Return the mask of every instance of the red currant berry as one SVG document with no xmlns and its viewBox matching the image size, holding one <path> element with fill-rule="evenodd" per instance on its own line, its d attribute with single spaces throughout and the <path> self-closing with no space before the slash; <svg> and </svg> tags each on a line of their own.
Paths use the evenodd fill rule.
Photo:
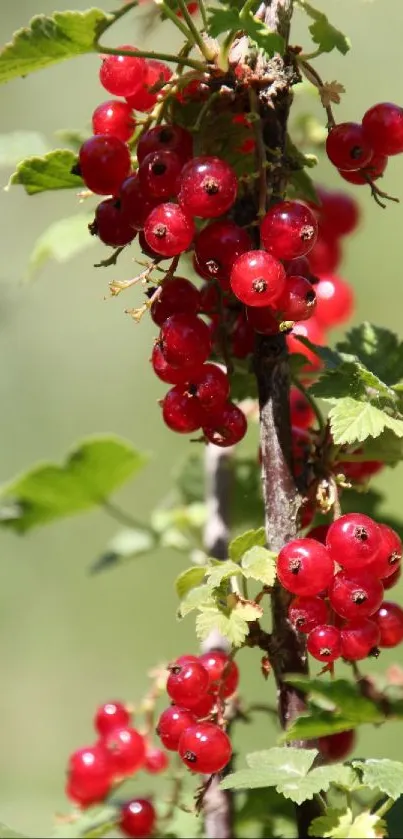
<svg viewBox="0 0 403 839">
<path fill-rule="evenodd" d="M 319 209 L 320 221 L 320 227 L 325 230 L 330 237 L 342 237 L 350 234 L 354 232 L 358 225 L 360 217 L 360 212 L 358 203 L 354 198 L 345 192 L 329 190 L 320 187 L 316 190 L 321 201 L 321 205 Z"/>
<path fill-rule="evenodd" d="M 367 481 L 371 477 L 379 472 L 384 467 L 384 463 L 379 461 L 363 461 L 361 462 L 342 462 L 336 465 L 343 472 L 345 477 L 349 480 L 360 483 Z M 358 449 L 356 453 L 357 454 L 361 453 Z"/>
<path fill-rule="evenodd" d="M 380 637 L 379 646 L 383 648 L 395 647 L 403 641 L 403 610 L 396 603 L 384 601 L 378 611 L 373 616 L 373 620 L 376 621 L 380 631 Z"/>
<path fill-rule="evenodd" d="M 196 314 L 199 309 L 200 303 L 200 294 L 197 288 L 187 279 L 180 277 L 172 277 L 163 282 L 161 292 L 159 296 L 151 306 L 150 312 L 153 322 L 162 327 L 165 320 L 173 314 L 184 313 L 192 313 Z"/>
<path fill-rule="evenodd" d="M 234 261 L 230 276 L 230 281 L 233 293 L 245 304 L 249 306 L 267 307 L 276 302 L 285 289 L 286 277 L 284 268 L 280 262 L 268 253 L 261 250 L 245 252 Z"/>
<path fill-rule="evenodd" d="M 228 402 L 220 408 L 213 411 L 206 416 L 203 425 L 203 432 L 206 439 L 215 445 L 221 447 L 227 447 L 235 445 L 245 436 L 247 428 L 247 421 L 244 413 L 239 407 L 231 402 Z"/>
<path fill-rule="evenodd" d="M 156 732 L 166 749 L 173 751 L 177 751 L 179 745 L 179 741 L 182 734 L 186 729 L 194 725 L 196 721 L 194 714 L 188 710 L 178 706 L 173 705 L 164 710 L 161 715 L 158 722 Z"/>
<path fill-rule="evenodd" d="M 232 355 L 236 358 L 244 358 L 253 352 L 255 344 L 255 336 L 254 331 L 249 322 L 243 313 L 235 321 L 231 334 L 231 349 Z M 263 311 L 263 309 L 256 309 L 256 311 Z"/>
<path fill-rule="evenodd" d="M 237 688 L 239 680 L 239 670 L 237 665 L 234 661 L 230 659 L 226 653 L 220 650 L 214 650 L 203 654 L 199 657 L 201 662 L 209 674 L 209 690 L 213 691 L 223 699 L 225 699 L 233 695 Z"/>
<path fill-rule="evenodd" d="M 228 400 L 230 389 L 230 382 L 228 376 L 221 368 L 214 364 L 209 363 L 203 365 L 200 369 L 198 373 L 194 375 L 188 384 L 188 393 L 195 397 L 200 406 L 207 412 L 223 406 Z"/>
<path fill-rule="evenodd" d="M 183 165 L 181 160 L 175 152 L 167 151 L 160 151 L 152 152 L 143 159 L 138 170 L 140 186 L 144 194 L 153 198 L 166 199 L 171 197 L 177 195 L 179 187 L 179 176 Z"/>
<path fill-rule="evenodd" d="M 279 321 L 278 321 L 274 310 L 270 307 L 250 307 L 246 306 L 246 316 L 249 326 L 256 332 L 269 335 L 278 334 L 279 330 Z M 253 343 L 251 347 L 250 352 L 253 348 Z"/>
<path fill-rule="evenodd" d="M 175 152 L 184 163 L 192 157 L 193 151 L 193 140 L 191 134 L 185 129 L 177 125 L 159 125 L 141 134 L 137 146 L 137 157 L 140 164 L 145 157 L 152 152 L 165 150 Z"/>
<path fill-rule="evenodd" d="M 111 784 L 111 767 L 108 754 L 101 744 L 77 750 L 70 756 L 68 766 L 68 778 L 66 788 L 66 794 L 73 801 L 83 807 L 87 807 L 93 804 L 103 801 L 109 792 Z"/>
<path fill-rule="evenodd" d="M 177 367 L 169 364 L 165 359 L 160 346 L 157 342 L 153 348 L 151 360 L 152 366 L 154 371 L 159 378 L 166 383 L 175 385 L 180 384 L 184 385 L 188 381 L 192 379 L 192 377 L 198 373 L 199 367 L 184 365 Z"/>
<path fill-rule="evenodd" d="M 401 568 L 401 564 L 399 564 L 391 575 L 386 578 L 382 579 L 383 586 L 385 591 L 390 589 L 394 587 L 399 581 L 401 577 L 402 570 Z"/>
<path fill-rule="evenodd" d="M 134 773 L 143 766 L 146 752 L 144 739 L 140 733 L 135 729 L 131 727 L 121 727 L 114 729 L 106 735 L 102 742 L 110 754 L 110 758 L 112 770 L 115 777 L 122 777 Z"/>
<path fill-rule="evenodd" d="M 172 73 L 169 67 L 159 60 L 151 59 L 146 62 L 146 74 L 145 79 L 141 87 L 131 96 L 126 97 L 129 105 L 132 109 L 141 112 L 149 112 L 154 106 L 158 99 L 158 92 L 151 92 L 150 88 L 154 88 L 157 84 L 161 86 L 171 79 Z"/>
<path fill-rule="evenodd" d="M 103 201 L 96 208 L 94 221 L 89 226 L 90 233 L 97 236 L 105 244 L 113 247 L 124 246 L 130 243 L 136 237 L 136 232 L 126 221 L 115 199 L 111 198 Z"/>
<path fill-rule="evenodd" d="M 315 540 L 307 538 L 293 539 L 283 547 L 278 555 L 277 566 L 277 573 L 280 583 L 291 593 L 304 596 L 309 596 L 317 594 L 328 588 L 333 578 L 334 570 L 334 563 L 325 547 Z"/>
<path fill-rule="evenodd" d="M 118 701 L 111 701 L 102 705 L 97 709 L 94 721 L 95 727 L 101 737 L 103 737 L 110 733 L 113 729 L 127 726 L 130 721 L 130 714 L 124 704 Z"/>
<path fill-rule="evenodd" d="M 194 706 L 192 706 L 192 713 L 196 718 L 197 720 L 206 718 L 210 715 L 216 703 L 216 698 L 211 692 L 204 694 Z"/>
<path fill-rule="evenodd" d="M 87 187 L 94 193 L 104 195 L 111 195 L 116 193 L 124 180 L 128 176 L 131 166 L 130 150 L 118 137 L 106 135 L 97 135 L 86 140 L 80 148 L 79 157 L 79 166 L 82 177 Z"/>
<path fill-rule="evenodd" d="M 384 590 L 381 582 L 374 577 L 369 570 L 360 568 L 359 570 L 340 571 L 335 576 L 329 589 L 329 598 L 331 606 L 336 613 L 347 620 L 361 619 L 374 614 L 381 604 Z"/>
<path fill-rule="evenodd" d="M 237 177 L 231 166 L 223 160 L 217 157 L 204 156 L 195 158 L 187 163 L 182 171 L 180 179 L 180 189 L 178 198 L 180 203 L 189 215 L 204 218 L 214 218 L 222 215 L 229 210 L 236 198 L 238 185 Z"/>
<path fill-rule="evenodd" d="M 350 513 L 342 516 L 332 523 L 329 529 L 327 537 L 327 547 L 333 559 L 345 568 L 353 570 L 364 567 L 374 560 L 381 546 L 381 532 L 378 524 L 369 517 L 359 513 Z"/>
<path fill-rule="evenodd" d="M 375 621 L 364 618 L 353 620 L 345 624 L 341 629 L 341 655 L 345 660 L 355 661 L 364 659 L 376 648 L 380 638 L 380 631 Z"/>
<path fill-rule="evenodd" d="M 193 220 L 178 205 L 171 203 L 165 203 L 159 205 L 152 210 L 145 223 L 144 230 L 146 242 L 154 252 L 163 256 L 173 256 L 178 255 L 188 249 L 192 241 L 195 230 Z"/>
<path fill-rule="evenodd" d="M 393 575 L 402 559 L 402 543 L 400 537 L 393 529 L 386 525 L 382 524 L 379 526 L 381 533 L 381 545 L 378 553 L 370 566 L 371 571 L 377 576 L 383 579 Z"/>
<path fill-rule="evenodd" d="M 351 286 L 341 278 L 335 275 L 321 276 L 319 282 L 315 285 L 315 289 L 317 301 L 316 314 L 316 318 L 319 324 L 325 328 L 335 327 L 343 323 L 350 318 L 353 312 L 354 302 L 354 294 Z"/>
<path fill-rule="evenodd" d="M 207 671 L 199 661 L 193 662 L 192 661 L 182 664 L 174 664 L 169 667 L 170 673 L 168 677 L 166 689 L 169 696 L 178 705 L 192 709 L 192 706 L 197 704 L 203 694 L 207 692 L 209 681 L 209 677 Z"/>
<path fill-rule="evenodd" d="M 326 142 L 326 151 L 330 160 L 338 169 L 347 170 L 356 170 L 361 168 L 368 164 L 373 154 L 373 149 L 364 133 L 363 128 L 359 123 L 341 123 L 330 130 Z"/>
<path fill-rule="evenodd" d="M 317 742 L 319 751 L 323 760 L 327 763 L 343 761 L 353 750 L 355 745 L 356 737 L 354 729 L 338 732 L 318 738 Z"/>
<path fill-rule="evenodd" d="M 120 815 L 119 827 L 123 834 L 134 839 L 147 839 L 154 831 L 156 820 L 156 812 L 151 802 L 146 799 L 133 799 L 123 805 Z"/>
<path fill-rule="evenodd" d="M 283 261 L 287 276 L 301 276 L 311 279 L 311 273 L 309 261 L 307 257 L 303 256 L 295 259 Z"/>
<path fill-rule="evenodd" d="M 206 282 L 199 288 L 200 298 L 200 303 L 199 312 L 209 315 L 218 314 L 220 303 L 220 294 L 217 287 L 214 283 Z"/>
<path fill-rule="evenodd" d="M 354 171 L 348 171 L 338 170 L 341 177 L 346 181 L 355 185 L 368 185 L 369 179 L 372 181 L 378 180 L 384 173 L 388 164 L 388 157 L 384 155 L 374 154 L 369 163 L 361 169 Z"/>
<path fill-rule="evenodd" d="M 319 357 L 299 340 L 297 336 L 300 335 L 307 338 L 314 344 L 321 345 L 325 344 L 325 335 L 322 329 L 313 316 L 308 321 L 296 323 L 292 330 L 291 334 L 287 335 L 286 342 L 290 353 L 298 353 L 304 355 L 309 363 L 309 370 L 317 370 L 321 368 L 322 363 Z"/>
<path fill-rule="evenodd" d="M 146 752 L 144 768 L 149 774 L 158 774 L 164 771 L 167 767 L 169 762 L 167 754 L 158 747 L 149 747 Z"/>
<path fill-rule="evenodd" d="M 184 364 L 195 367 L 200 366 L 207 360 L 211 349 L 211 341 L 209 329 L 206 323 L 194 314 L 186 313 L 179 313 L 171 316 L 162 324 L 160 335 L 161 348 L 165 358 L 169 364 L 180 366 Z"/>
<path fill-rule="evenodd" d="M 341 635 L 340 630 L 333 626 L 324 624 L 315 627 L 308 636 L 307 643 L 308 652 L 316 659 L 323 662 L 332 662 L 341 656 Z"/>
<path fill-rule="evenodd" d="M 295 629 L 306 634 L 319 625 L 326 624 L 328 617 L 328 609 L 324 600 L 318 597 L 297 597 L 291 602 L 288 613 L 288 619 Z"/>
<path fill-rule="evenodd" d="M 189 395 L 183 385 L 175 385 L 165 396 L 162 402 L 162 411 L 163 419 L 168 428 L 177 433 L 190 433 L 195 431 L 200 428 L 204 419 L 204 415 L 198 400 Z"/>
<path fill-rule="evenodd" d="M 145 195 L 142 191 L 138 175 L 134 174 L 125 179 L 120 188 L 118 196 L 122 216 L 128 224 L 136 230 L 142 230 L 148 217 L 151 212 L 159 203 L 157 199 L 152 199 L 149 195 Z"/>
<path fill-rule="evenodd" d="M 260 228 L 262 245 L 268 251 L 277 259 L 289 260 L 306 255 L 311 249 L 315 242 L 318 231 L 318 226 L 316 218 L 309 206 L 300 201 L 281 201 L 272 207 L 263 218 Z"/>
<path fill-rule="evenodd" d="M 142 86 L 146 77 L 147 68 L 144 58 L 132 56 L 114 55 L 108 55 L 103 58 L 99 75 L 102 86 L 111 94 L 124 97 L 132 95 Z M 135 52 L 136 48 L 130 45 L 123 45 L 116 49 Z"/>
<path fill-rule="evenodd" d="M 402 153 L 403 151 L 403 109 L 395 104 L 389 103 L 379 103 L 370 108 L 365 114 L 362 122 L 364 134 L 367 140 L 371 145 L 375 152 L 389 156 Z"/>
<path fill-rule="evenodd" d="M 228 281 L 232 266 L 237 257 L 251 249 L 252 242 L 248 232 L 230 220 L 224 219 L 209 223 L 195 238 L 195 253 L 198 269 L 206 279 L 216 279 L 221 282 Z"/>
<path fill-rule="evenodd" d="M 310 538 L 315 539 L 325 545 L 326 543 L 327 533 L 330 525 L 318 525 L 310 530 L 307 536 Z"/>
<path fill-rule="evenodd" d="M 316 297 L 316 290 L 307 278 L 300 276 L 288 276 L 283 293 L 280 298 L 276 303 L 276 307 L 281 311 L 282 320 L 287 321 L 301 321 L 309 319 L 315 311 L 317 302 Z"/>
<path fill-rule="evenodd" d="M 291 426 L 306 429 L 315 423 L 315 413 L 307 398 L 297 388 L 293 387 L 290 392 L 290 404 Z"/>
<path fill-rule="evenodd" d="M 315 244 L 309 254 L 309 263 L 313 275 L 317 276 L 323 274 L 332 274 L 338 267 L 341 261 L 342 253 L 339 238 L 331 237 L 320 230 Z"/>
<path fill-rule="evenodd" d="M 182 734 L 179 744 L 179 754 L 183 762 L 194 772 L 205 774 L 212 774 L 221 771 L 228 763 L 232 754 L 231 743 L 226 733 L 213 723 L 201 722 L 189 728 Z"/>
<path fill-rule="evenodd" d="M 109 100 L 99 105 L 92 114 L 92 126 L 94 135 L 111 135 L 117 137 L 123 142 L 127 142 L 132 135 L 135 127 L 135 120 L 134 120 L 131 107 L 127 103 L 116 100 Z"/>
</svg>

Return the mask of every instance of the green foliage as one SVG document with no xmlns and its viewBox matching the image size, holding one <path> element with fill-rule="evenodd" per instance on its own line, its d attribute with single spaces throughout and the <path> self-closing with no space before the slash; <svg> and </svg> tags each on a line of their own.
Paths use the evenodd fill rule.
<svg viewBox="0 0 403 839">
<path fill-rule="evenodd" d="M 284 40 L 279 34 L 270 31 L 264 23 L 255 18 L 249 10 L 244 8 L 240 10 L 231 5 L 221 4 L 220 8 L 213 8 L 209 10 L 208 19 L 208 26 L 209 32 L 214 38 L 223 33 L 227 35 L 230 30 L 235 31 L 242 30 L 247 34 L 252 42 L 264 52 L 267 56 L 271 57 L 276 53 L 284 53 Z"/>
<path fill-rule="evenodd" d="M 95 560 L 91 567 L 91 573 L 97 573 L 110 569 L 116 565 L 120 565 L 130 560 L 151 552 L 157 548 L 158 542 L 156 534 L 150 529 L 145 528 L 128 528 L 118 532 L 108 545 L 104 553 Z"/>
<path fill-rule="evenodd" d="M 17 167 L 9 182 L 9 186 L 16 185 L 22 185 L 28 195 L 32 195 L 43 192 L 64 189 L 83 189 L 83 180 L 77 175 L 71 173 L 77 162 L 77 156 L 70 150 L 54 150 L 42 157 L 34 157 L 23 160 Z"/>
<path fill-rule="evenodd" d="M 39 156 L 46 154 L 49 150 L 49 145 L 45 137 L 36 131 L 26 130 L 19 130 L 0 135 L 0 166 L 13 166 L 26 157 L 34 155 Z"/>
<path fill-rule="evenodd" d="M 244 577 L 256 580 L 268 586 L 273 586 L 276 575 L 276 555 L 272 552 L 263 547 L 255 546 L 245 552 L 242 558 L 242 572 Z"/>
<path fill-rule="evenodd" d="M 318 53 L 332 52 L 335 48 L 344 55 L 349 51 L 351 45 L 349 39 L 339 30 L 330 23 L 326 15 L 318 10 L 305 0 L 297 0 L 299 6 L 315 21 L 309 27 L 313 40 L 318 46 Z"/>
<path fill-rule="evenodd" d="M 111 434 L 87 439 L 75 447 L 62 466 L 50 463 L 34 467 L 1 488 L 0 497 L 3 502 L 3 507 L 0 511 L 0 525 L 20 533 L 24 533 L 31 528 L 48 523 L 56 519 L 86 510 L 97 505 L 102 505 L 111 493 L 127 480 L 139 472 L 147 462 L 147 458 L 126 441 Z"/>
<path fill-rule="evenodd" d="M 224 611 L 214 606 L 207 606 L 196 616 L 196 631 L 197 637 L 201 640 L 205 640 L 210 634 L 212 630 L 216 630 L 235 647 L 240 647 L 243 643 L 249 632 L 249 628 L 248 623 L 255 621 L 262 616 L 263 610 L 259 607 L 253 604 L 247 604 L 237 603 L 235 607 L 229 611 Z"/>
<path fill-rule="evenodd" d="M 377 437 L 386 429 L 390 429 L 397 437 L 403 437 L 403 416 L 393 417 L 370 403 L 365 403 L 346 397 L 337 401 L 337 404 L 329 411 L 329 419 L 333 437 L 335 444 L 350 444 L 366 440 L 369 436 Z"/>
<path fill-rule="evenodd" d="M 77 214 L 52 223 L 37 240 L 31 253 L 28 266 L 28 278 L 31 279 L 36 276 L 49 260 L 54 260 L 59 263 L 67 261 L 84 250 L 96 244 L 96 238 L 91 236 L 88 229 L 88 225 L 93 219 L 93 215 Z"/>
<path fill-rule="evenodd" d="M 266 541 L 265 529 L 262 527 L 256 530 L 250 530 L 242 534 L 231 541 L 229 545 L 229 557 L 235 562 L 239 561 L 245 552 L 255 546 L 261 546 L 265 545 Z"/>
<path fill-rule="evenodd" d="M 41 15 L 35 16 L 28 26 L 17 31 L 11 41 L 0 51 L 0 84 L 20 76 L 24 77 L 30 73 L 67 59 L 95 51 L 97 41 L 102 32 L 113 22 L 115 16 L 106 14 L 100 9 L 93 8 L 82 12 L 76 11 L 55 12 L 52 16 Z"/>
<path fill-rule="evenodd" d="M 204 567 L 196 567 L 196 566 L 188 569 L 181 573 L 177 578 L 175 582 L 176 593 L 181 600 L 185 598 L 189 591 L 200 585 L 204 580 L 206 571 Z"/>
<path fill-rule="evenodd" d="M 267 839 L 273 837 L 287 837 L 287 839 L 296 839 L 297 835 L 295 821 L 295 811 L 292 802 L 279 795 L 274 788 L 266 788 L 239 791 L 233 796 L 235 836 L 241 839 Z"/>
<path fill-rule="evenodd" d="M 329 839 L 361 839 L 362 836 L 366 839 L 377 839 L 385 835 L 385 824 L 376 814 L 372 814 L 369 810 L 365 810 L 358 815 L 354 817 L 351 808 L 344 810 L 337 810 L 329 809 L 325 815 L 315 819 L 311 824 L 308 831 L 309 836 L 320 837 L 329 837 Z"/>
<path fill-rule="evenodd" d="M 403 794 L 403 763 L 397 761 L 386 759 L 368 759 L 364 761 L 353 761 L 353 768 L 360 770 L 363 784 L 372 790 L 376 789 L 383 793 L 395 801 Z"/>
<path fill-rule="evenodd" d="M 17 832 L 11 829 L 7 826 L 3 824 L 0 824 L 0 839 L 26 839 L 23 834 Z"/>
<path fill-rule="evenodd" d="M 81 837 L 87 837 L 93 839 L 108 834 L 116 828 L 119 812 L 118 807 L 101 805 L 100 806 L 92 807 L 82 812 L 70 821 L 64 821 L 59 823 L 52 835 L 52 839 L 81 839 Z"/>
</svg>

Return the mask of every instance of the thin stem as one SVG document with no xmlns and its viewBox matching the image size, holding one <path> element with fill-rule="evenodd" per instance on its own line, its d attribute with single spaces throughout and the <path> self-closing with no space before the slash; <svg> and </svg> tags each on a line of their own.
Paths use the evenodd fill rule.
<svg viewBox="0 0 403 839">
<path fill-rule="evenodd" d="M 305 76 L 318 90 L 320 95 L 322 90 L 323 90 L 324 84 L 320 76 L 308 61 L 300 59 L 297 56 L 298 63 Z M 327 127 L 329 132 L 336 124 L 336 121 L 334 117 L 332 109 L 330 105 L 325 105 L 321 97 L 322 104 L 327 114 Z"/>
<path fill-rule="evenodd" d="M 184 66 L 188 66 L 196 70 L 204 72 L 205 70 L 205 66 L 202 62 L 191 59 L 187 57 L 175 56 L 169 53 L 156 52 L 152 51 L 137 51 L 108 47 L 98 42 L 95 45 L 96 50 L 101 54 L 122 56 L 153 59 L 173 63 Z"/>
<path fill-rule="evenodd" d="M 171 9 L 169 5 L 163 1 L 159 4 L 164 13 L 174 24 L 182 33 L 191 44 L 194 40 L 191 32 L 182 20 L 178 16 L 176 12 Z"/>
<path fill-rule="evenodd" d="M 98 268 L 103 267 L 109 267 L 116 264 L 119 256 L 122 252 L 127 246 L 123 245 L 124 246 L 120 246 L 114 250 L 110 257 L 107 258 L 99 263 L 94 264 L 94 267 Z"/>
<path fill-rule="evenodd" d="M 203 119 L 210 110 L 213 102 L 220 98 L 221 94 L 217 91 L 211 94 L 211 95 L 201 108 L 196 121 L 192 130 L 197 133 L 201 128 Z"/>
<path fill-rule="evenodd" d="M 374 815 L 376 815 L 380 819 L 384 817 L 394 805 L 396 803 L 394 799 L 390 798 L 387 798 L 385 802 L 376 810 L 375 809 Z"/>
<path fill-rule="evenodd" d="M 322 435 L 324 434 L 325 430 L 325 422 L 323 417 L 314 399 L 307 388 L 305 387 L 299 379 L 294 376 L 291 376 L 292 382 L 304 396 L 309 403 L 313 410 L 318 423 L 319 429 Z"/>
<path fill-rule="evenodd" d="M 253 88 L 249 88 L 249 97 L 251 112 L 257 117 L 253 121 L 253 128 L 255 136 L 256 146 L 256 166 L 259 173 L 258 202 L 258 217 L 260 218 L 265 214 L 267 207 L 267 183 L 266 160 L 266 151 L 262 131 L 261 122 L 259 114 L 259 102 L 257 93 Z"/>
<path fill-rule="evenodd" d="M 136 519 L 129 513 L 128 513 L 108 500 L 104 500 L 101 505 L 104 511 L 112 518 L 121 524 L 130 528 L 140 529 L 142 530 L 146 529 L 152 532 L 151 527 L 145 527 L 143 522 L 141 522 Z"/>
<path fill-rule="evenodd" d="M 204 26 L 205 31 L 208 31 L 208 23 L 206 6 L 205 5 L 204 0 L 198 0 L 198 4 L 203 23 L 203 28 Z"/>
<path fill-rule="evenodd" d="M 185 0 L 177 0 L 178 6 L 181 12 L 191 34 L 193 42 L 197 46 L 208 63 L 214 59 L 215 55 L 203 39 L 194 22 L 188 10 Z"/>
</svg>

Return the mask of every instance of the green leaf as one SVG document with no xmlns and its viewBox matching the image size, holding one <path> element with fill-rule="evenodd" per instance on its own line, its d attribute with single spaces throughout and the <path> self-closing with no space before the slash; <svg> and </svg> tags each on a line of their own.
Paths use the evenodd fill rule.
<svg viewBox="0 0 403 839">
<path fill-rule="evenodd" d="M 96 238 L 91 236 L 88 229 L 88 225 L 93 219 L 93 214 L 89 216 L 76 214 L 70 217 L 62 219 L 51 224 L 37 240 L 31 253 L 28 268 L 28 278 L 33 278 L 44 266 L 52 258 L 60 264 L 72 258 L 82 251 L 96 243 Z"/>
<path fill-rule="evenodd" d="M 189 614 L 192 610 L 199 609 L 212 608 L 213 610 L 217 609 L 211 591 L 211 587 L 207 584 L 201 584 L 203 585 L 196 586 L 189 590 L 179 607 L 178 612 L 178 617 L 182 618 Z"/>
<path fill-rule="evenodd" d="M 364 323 L 351 329 L 347 334 L 344 340 L 337 345 L 337 349 L 341 352 L 354 354 L 359 360 L 381 380 L 391 387 L 403 378 L 403 344 L 395 334 L 386 328 L 376 326 L 368 322 Z"/>
<path fill-rule="evenodd" d="M 313 820 L 308 830 L 309 837 L 323 837 L 331 839 L 361 839 L 362 836 L 366 839 L 377 839 L 386 835 L 384 831 L 385 827 L 384 822 L 376 814 L 372 814 L 367 810 L 354 817 L 350 808 L 344 811 L 329 809 L 326 814 Z"/>
<path fill-rule="evenodd" d="M 259 581 L 268 586 L 273 586 L 276 575 L 276 555 L 272 552 L 265 548 L 260 546 L 254 546 L 245 552 L 242 558 L 241 565 L 244 576 L 248 578 L 252 578 Z"/>
<path fill-rule="evenodd" d="M 385 429 L 377 438 L 368 438 L 362 448 L 362 457 L 366 460 L 379 460 L 386 464 L 393 466 L 400 460 L 403 459 L 403 439 L 399 438 L 389 429 Z M 345 456 L 341 454 L 340 459 L 341 463 L 345 462 L 341 459 Z"/>
<path fill-rule="evenodd" d="M 344 55 L 349 51 L 351 45 L 349 39 L 339 30 L 330 23 L 326 15 L 318 10 L 305 0 L 298 0 L 300 7 L 315 21 L 309 27 L 314 43 L 318 44 L 319 49 L 321 53 L 330 52 L 335 48 Z"/>
<path fill-rule="evenodd" d="M 82 178 L 70 172 L 77 162 L 77 156 L 70 150 L 54 150 L 42 157 L 36 157 L 28 158 L 20 163 L 10 180 L 9 185 L 22 185 L 29 196 L 46 191 L 75 188 L 79 189 L 83 187 Z"/>
<path fill-rule="evenodd" d="M 331 711 L 321 710 L 316 707 L 311 705 L 309 710 L 300 715 L 287 729 L 280 738 L 280 742 L 292 742 L 299 739 L 308 740 L 349 730 L 355 725 L 349 717 L 338 713 L 337 715 Z"/>
<path fill-rule="evenodd" d="M 377 789 L 395 801 L 403 794 L 403 763 L 397 761 L 386 759 L 368 759 L 364 761 L 357 760 L 353 761 L 353 766 L 361 771 L 363 783 L 371 789 Z"/>
<path fill-rule="evenodd" d="M 365 441 L 369 437 L 377 437 L 386 429 L 390 429 L 398 438 L 403 437 L 403 417 L 393 417 L 369 403 L 358 401 L 349 397 L 338 400 L 336 405 L 332 407 L 329 413 L 329 419 L 334 442 L 341 445 Z"/>
<path fill-rule="evenodd" d="M 25 76 L 30 73 L 67 59 L 95 51 L 97 38 L 113 20 L 113 15 L 106 14 L 101 10 L 93 8 L 82 12 L 74 11 L 56 12 L 51 16 L 37 15 L 31 21 L 28 27 L 24 27 L 15 33 L 12 41 L 4 46 L 0 53 L 0 84 L 20 76 Z"/>
<path fill-rule="evenodd" d="M 256 45 L 266 53 L 269 57 L 273 56 L 276 52 L 284 53 L 284 39 L 277 33 L 270 31 L 264 23 L 256 18 L 249 12 L 242 14 L 233 6 L 223 5 L 217 9 L 210 9 L 208 16 L 208 27 L 209 33 L 213 38 L 223 33 L 227 34 L 230 31 L 243 30 Z"/>
<path fill-rule="evenodd" d="M 113 491 L 143 468 L 148 459 L 134 448 L 128 441 L 112 435 L 94 437 L 83 441 L 68 455 L 65 463 L 61 466 L 52 463 L 39 465 L 29 470 L 0 489 L 0 496 L 4 501 L 4 510 L 12 502 L 19 515 L 1 516 L 0 524 L 22 534 L 33 527 L 48 523 L 56 519 L 89 509 L 104 502 Z"/>
<path fill-rule="evenodd" d="M 206 574 L 206 567 L 193 566 L 187 569 L 176 578 L 175 585 L 176 593 L 181 600 L 193 589 L 202 583 Z"/>
<path fill-rule="evenodd" d="M 239 11 L 235 8 L 223 5 L 219 8 L 210 8 L 208 14 L 208 30 L 210 35 L 214 38 L 218 37 L 220 34 L 227 33 L 232 30 L 237 30 L 242 28 L 239 16 Z"/>
<path fill-rule="evenodd" d="M 240 566 L 231 560 L 226 561 L 220 561 L 220 564 L 206 570 L 208 577 L 208 583 L 211 588 L 216 588 L 220 586 L 223 581 L 227 580 L 232 576 L 242 574 Z"/>
<path fill-rule="evenodd" d="M 109 834 L 116 826 L 119 815 L 119 811 L 117 807 L 101 805 L 102 806 L 92 807 L 86 810 L 70 821 L 62 821 L 56 828 L 52 835 L 53 839 L 80 839 L 84 837 L 91 839 Z"/>
<path fill-rule="evenodd" d="M 318 205 L 319 201 L 314 182 L 306 170 L 301 168 L 289 172 L 287 192 L 289 193 L 289 197 L 294 199 L 297 198 L 314 203 L 314 204 Z M 304 356 L 304 362 L 306 365 L 306 359 Z"/>
<path fill-rule="evenodd" d="M 256 530 L 250 530 L 242 534 L 231 541 L 229 545 L 229 557 L 235 562 L 239 561 L 247 550 L 255 546 L 265 546 L 266 540 L 265 529 L 262 527 Z"/>
<path fill-rule="evenodd" d="M 0 823 L 0 839 L 27 839 L 24 835 L 11 829 L 5 825 Z"/>
<path fill-rule="evenodd" d="M 49 144 L 44 136 L 35 131 L 25 130 L 19 130 L 0 135 L 0 166 L 13 166 L 20 162 L 23 158 L 34 155 L 39 156 L 46 154 L 49 150 Z"/>
<path fill-rule="evenodd" d="M 231 643 L 234 647 L 240 647 L 249 633 L 248 620 L 256 620 L 257 616 L 255 612 L 252 618 L 252 610 L 246 611 L 240 603 L 237 607 L 227 614 L 222 611 L 216 606 L 204 607 L 196 619 L 196 634 L 200 640 L 205 640 L 212 630 L 216 630 Z M 262 609 L 259 616 L 261 616 Z"/>
<path fill-rule="evenodd" d="M 157 547 L 158 543 L 156 536 L 151 529 L 129 528 L 118 532 L 108 545 L 105 552 L 95 560 L 91 567 L 91 573 L 97 573 L 110 569 L 115 566 L 142 555 L 149 553 Z"/>
</svg>

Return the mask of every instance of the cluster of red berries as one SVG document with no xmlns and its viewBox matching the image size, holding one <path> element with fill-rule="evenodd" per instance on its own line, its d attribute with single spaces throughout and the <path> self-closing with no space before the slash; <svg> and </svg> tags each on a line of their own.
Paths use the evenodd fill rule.
<svg viewBox="0 0 403 839">
<path fill-rule="evenodd" d="M 157 727 L 157 733 L 166 749 L 178 752 L 182 761 L 191 771 L 206 774 L 218 773 L 229 763 L 232 753 L 232 746 L 229 738 L 222 726 L 224 702 L 236 692 L 239 679 L 239 671 L 236 663 L 220 650 L 213 650 L 198 657 L 189 655 L 181 656 L 169 667 L 170 673 L 167 682 L 167 692 L 173 704 L 164 710 L 160 717 Z"/>
<path fill-rule="evenodd" d="M 380 103 L 373 106 L 365 113 L 361 124 L 351 122 L 341 123 L 332 128 L 327 138 L 326 147 L 327 154 L 330 160 L 336 167 L 343 178 L 351 184 L 362 185 L 375 181 L 382 176 L 387 166 L 389 157 L 403 153 L 403 108 L 391 103 Z"/>
<path fill-rule="evenodd" d="M 342 516 L 330 525 L 314 529 L 308 538 L 292 540 L 279 553 L 277 567 L 278 578 L 285 589 L 296 596 L 289 606 L 289 620 L 296 629 L 308 635 L 307 648 L 312 656 L 322 662 L 331 663 L 340 657 L 349 661 L 360 660 L 375 652 L 378 647 L 394 647 L 403 640 L 403 610 L 395 603 L 383 601 L 384 591 L 395 584 L 399 576 L 402 557 L 402 543 L 397 533 L 387 525 L 379 524 L 364 514 L 350 513 Z"/>
</svg>

